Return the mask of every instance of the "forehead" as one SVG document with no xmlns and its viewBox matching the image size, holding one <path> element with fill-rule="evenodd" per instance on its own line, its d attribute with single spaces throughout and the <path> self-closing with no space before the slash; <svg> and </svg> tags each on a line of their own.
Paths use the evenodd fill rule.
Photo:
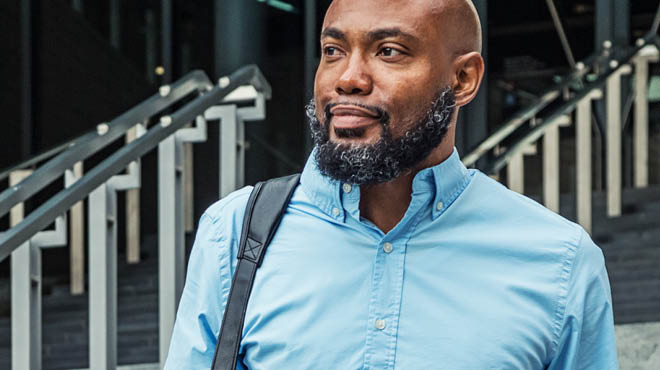
<svg viewBox="0 0 660 370">
<path fill-rule="evenodd" d="M 380 28 L 397 28 L 422 37 L 431 37 L 435 35 L 440 25 L 438 17 L 440 10 L 437 1 L 423 0 L 334 0 L 324 18 L 323 28 L 336 28 L 347 33 L 361 33 Z"/>
</svg>

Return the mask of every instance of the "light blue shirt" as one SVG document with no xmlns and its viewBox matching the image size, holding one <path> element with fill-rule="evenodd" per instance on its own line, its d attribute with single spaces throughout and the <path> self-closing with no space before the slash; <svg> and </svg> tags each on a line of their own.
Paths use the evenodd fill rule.
<svg viewBox="0 0 660 370">
<path fill-rule="evenodd" d="M 442 164 L 421 171 L 414 177 L 412 199 L 404 218 L 386 235 L 359 214 L 360 187 L 342 184 L 321 175 L 312 159 L 308 160 L 299 185 L 257 275 L 247 309 L 240 350 L 241 368 L 274 370 L 287 369 L 396 369 L 499 370 L 584 369 L 603 370 L 618 369 L 610 289 L 602 253 L 583 229 L 525 197 L 511 191 L 477 171 L 465 169 L 456 151 Z M 251 188 L 238 190 L 210 207 L 202 217 L 188 268 L 188 275 L 177 316 L 166 369 L 210 369 L 234 270 L 244 210 Z"/>
</svg>

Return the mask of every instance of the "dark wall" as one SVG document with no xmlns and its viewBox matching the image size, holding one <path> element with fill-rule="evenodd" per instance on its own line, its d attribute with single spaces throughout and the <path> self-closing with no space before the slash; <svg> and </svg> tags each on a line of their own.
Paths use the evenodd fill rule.
<svg viewBox="0 0 660 370">
<path fill-rule="evenodd" d="M 0 81 L 2 81 L 0 92 L 0 168 L 4 168 L 20 160 L 20 147 L 17 147 L 21 138 L 21 109 L 20 105 L 21 87 L 20 73 L 21 69 L 20 28 L 20 17 L 19 4 L 17 0 L 0 1 L 0 35 L 3 35 L 0 48 Z"/>
<path fill-rule="evenodd" d="M 37 80 L 35 126 L 35 150 L 39 151 L 55 144 L 77 136 L 101 122 L 110 120 L 148 96 L 152 89 L 142 74 L 135 69 L 132 64 L 111 47 L 105 39 L 78 13 L 73 10 L 67 2 L 58 0 L 42 0 L 39 4 L 36 23 L 40 26 L 35 45 L 38 51 L 38 69 L 35 76 Z"/>
</svg>

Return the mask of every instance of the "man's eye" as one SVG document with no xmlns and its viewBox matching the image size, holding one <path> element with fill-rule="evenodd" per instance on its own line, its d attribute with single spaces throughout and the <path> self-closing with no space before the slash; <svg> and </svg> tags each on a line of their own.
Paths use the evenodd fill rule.
<svg viewBox="0 0 660 370">
<path fill-rule="evenodd" d="M 380 50 L 377 55 L 383 56 L 386 57 L 394 57 L 396 56 L 403 55 L 403 53 L 393 48 L 387 47 L 385 47 Z"/>
<path fill-rule="evenodd" d="M 333 47 L 325 47 L 324 50 L 324 54 L 327 56 L 335 56 L 339 54 L 339 52 L 337 48 Z"/>
</svg>

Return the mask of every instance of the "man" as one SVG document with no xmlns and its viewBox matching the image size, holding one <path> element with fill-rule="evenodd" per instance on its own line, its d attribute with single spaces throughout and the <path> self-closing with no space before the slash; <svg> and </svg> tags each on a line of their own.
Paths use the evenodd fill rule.
<svg viewBox="0 0 660 370">
<path fill-rule="evenodd" d="M 583 229 L 461 164 L 453 143 L 458 111 L 475 97 L 484 73 L 479 19 L 469 0 L 335 0 L 326 14 L 321 37 L 322 59 L 316 75 L 314 100 L 308 108 L 315 148 L 256 278 L 246 313 L 240 349 L 241 368 L 256 369 L 583 369 L 604 370 L 617 368 L 610 292 L 602 254 Z M 190 261 L 166 369 L 209 369 L 235 269 L 239 235 L 250 187 L 233 193 L 209 208 L 202 218 Z"/>
</svg>

